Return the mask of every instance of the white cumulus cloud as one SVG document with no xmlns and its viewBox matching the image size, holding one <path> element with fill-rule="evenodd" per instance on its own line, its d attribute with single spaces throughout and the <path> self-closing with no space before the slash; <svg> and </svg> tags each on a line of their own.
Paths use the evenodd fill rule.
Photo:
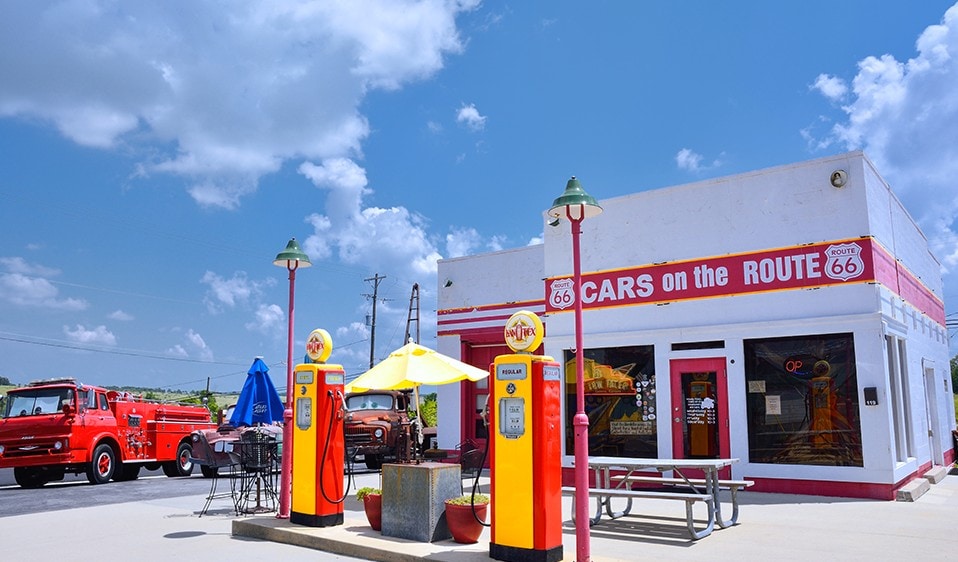
<svg viewBox="0 0 958 562">
<path fill-rule="evenodd" d="M 60 297 L 58 288 L 46 279 L 24 275 L 19 273 L 1 273 L 0 278 L 0 299 L 4 300 L 18 306 L 42 308 L 71 311 L 85 310 L 89 306 L 88 302 L 82 299 Z"/>
<path fill-rule="evenodd" d="M 0 257 L 0 264 L 8 273 L 16 273 L 30 276 L 49 277 L 59 275 L 60 271 L 57 269 L 27 262 L 23 257 Z"/>
<path fill-rule="evenodd" d="M 457 111 L 457 122 L 462 123 L 471 130 L 476 131 L 480 131 L 484 129 L 487 117 L 480 114 L 478 110 L 474 104 L 464 105 Z"/>
<path fill-rule="evenodd" d="M 185 339 L 189 346 L 200 359 L 206 361 L 213 361 L 213 352 L 208 346 L 203 337 L 192 329 L 189 329 L 185 335 Z"/>
<path fill-rule="evenodd" d="M 352 265 L 361 264 L 370 270 L 393 271 L 400 277 L 417 279 L 421 275 L 434 273 L 440 255 L 425 230 L 425 218 L 403 207 L 380 208 L 363 206 L 363 198 L 372 192 L 367 187 L 365 171 L 351 160 L 333 159 L 320 164 L 306 163 L 300 167 L 300 173 L 307 177 L 318 187 L 327 191 L 326 215 L 314 214 L 307 219 L 314 227 L 314 233 L 304 242 L 304 249 L 313 259 L 315 249 L 322 255 L 336 254 L 341 261 Z"/>
<path fill-rule="evenodd" d="M 130 314 L 118 309 L 110 314 L 108 317 L 111 319 L 121 321 L 130 321 L 134 319 L 133 315 Z"/>
<path fill-rule="evenodd" d="M 721 161 L 718 159 L 713 160 L 711 163 L 703 164 L 704 157 L 689 148 L 683 148 L 675 156 L 676 163 L 679 169 L 689 171 L 695 173 L 716 168 L 721 165 Z"/>
<path fill-rule="evenodd" d="M 848 90 L 846 83 L 841 78 L 832 76 L 825 74 L 820 74 L 816 79 L 814 83 L 811 87 L 819 92 L 826 97 L 832 100 L 840 100 L 844 97 Z"/>
<path fill-rule="evenodd" d="M 279 306 L 275 304 L 264 305 L 259 306 L 254 314 L 254 320 L 244 325 L 248 330 L 260 332 L 266 334 L 285 335 L 284 324 L 286 317 L 284 310 Z"/>
<path fill-rule="evenodd" d="M 915 57 L 900 62 L 891 55 L 867 56 L 859 62 L 848 99 L 842 109 L 847 118 L 833 126 L 829 137 L 819 144 L 837 144 L 847 149 L 862 149 L 875 164 L 929 237 L 934 252 L 952 271 L 958 263 L 958 234 L 955 229 L 958 207 L 958 110 L 954 92 L 958 91 L 958 3 L 947 10 L 940 23 L 926 28 L 917 39 Z"/>
<path fill-rule="evenodd" d="M 206 271 L 200 282 L 209 286 L 205 301 L 209 310 L 214 313 L 220 311 L 224 306 L 231 308 L 248 303 L 262 294 L 263 287 L 276 281 L 273 280 L 261 281 L 249 280 L 246 273 L 241 271 L 234 273 L 232 277 L 225 278 L 211 271 Z"/>
<path fill-rule="evenodd" d="M 464 47 L 456 26 L 456 16 L 477 6 L 478 0 L 442 1 L 373 0 L 366 2 L 261 1 L 239 0 L 223 3 L 171 2 L 114 4 L 111 0 L 14 2 L 4 6 L 0 64 L 0 116 L 47 122 L 76 144 L 103 149 L 121 147 L 141 156 L 137 175 L 172 174 L 182 178 L 195 201 L 202 206 L 232 209 L 257 188 L 261 176 L 277 171 L 287 159 L 324 159 L 358 154 L 370 127 L 360 109 L 365 95 L 376 89 L 390 90 L 430 76 L 443 67 L 444 57 L 461 52 Z M 155 153 L 157 140 L 168 149 Z"/>
<path fill-rule="evenodd" d="M 117 342 L 115 335 L 111 332 L 103 325 L 97 326 L 93 328 L 88 328 L 78 323 L 72 330 L 69 326 L 63 326 L 63 331 L 69 341 L 84 344 L 89 344 L 115 346 Z"/>
<path fill-rule="evenodd" d="M 482 241 L 481 236 L 475 228 L 461 228 L 454 230 L 446 235 L 446 252 L 448 257 L 452 258 L 464 256 L 471 254 L 477 249 L 481 247 Z"/>
</svg>

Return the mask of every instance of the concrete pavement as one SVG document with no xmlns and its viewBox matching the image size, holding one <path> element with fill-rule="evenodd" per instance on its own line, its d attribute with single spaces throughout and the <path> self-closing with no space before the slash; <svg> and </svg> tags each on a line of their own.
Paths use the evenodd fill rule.
<svg viewBox="0 0 958 562">
<path fill-rule="evenodd" d="M 611 521 L 606 519 L 591 529 L 591 554 L 598 561 L 650 559 L 663 560 L 825 560 L 945 559 L 958 553 L 958 470 L 954 470 L 913 503 L 741 492 L 739 524 L 729 529 L 719 529 L 700 541 L 690 541 L 684 524 L 684 503 L 664 500 L 642 500 L 632 510 L 642 514 Z M 476 545 L 460 545 L 450 540 L 424 543 L 385 537 L 369 528 L 361 504 L 353 498 L 346 499 L 344 525 L 326 528 L 303 527 L 266 515 L 234 517 L 229 500 L 222 500 L 204 517 L 196 516 L 204 501 L 203 495 L 174 498 L 0 518 L 0 557 L 9 560 L 44 560 L 68 551 L 151 560 L 201 556 L 232 562 L 250 560 L 441 560 L 457 561 L 488 560 L 488 528 Z M 564 498 L 564 559 L 575 559 L 575 533 L 570 521 L 572 500 Z M 356 486 L 378 486 L 378 474 L 359 475 Z"/>
</svg>

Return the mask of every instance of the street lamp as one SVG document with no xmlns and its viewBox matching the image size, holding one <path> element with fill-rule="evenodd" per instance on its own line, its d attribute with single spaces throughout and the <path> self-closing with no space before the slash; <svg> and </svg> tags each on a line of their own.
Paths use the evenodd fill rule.
<svg viewBox="0 0 958 562">
<path fill-rule="evenodd" d="M 293 435 L 292 420 L 293 416 L 292 405 L 294 384 L 293 373 L 294 311 L 294 296 L 295 274 L 297 269 L 312 266 L 308 255 L 302 252 L 295 238 L 291 238 L 285 249 L 277 255 L 273 263 L 277 266 L 287 268 L 289 276 L 287 372 L 286 389 L 286 398 L 283 419 L 283 441 L 281 465 L 279 506 L 277 518 L 289 519 L 290 514 Z"/>
<path fill-rule="evenodd" d="M 565 218 L 571 222 L 573 265 L 575 340 L 576 395 L 576 413 L 573 419 L 574 437 L 574 459 L 576 542 L 576 562 L 589 562 L 590 552 L 588 458 L 588 417 L 585 411 L 583 342 L 580 255 L 579 240 L 581 232 L 581 223 L 584 219 L 596 216 L 603 211 L 594 198 L 585 192 L 576 178 L 573 175 L 567 183 L 564 193 L 554 201 L 547 214 L 554 220 Z"/>
</svg>

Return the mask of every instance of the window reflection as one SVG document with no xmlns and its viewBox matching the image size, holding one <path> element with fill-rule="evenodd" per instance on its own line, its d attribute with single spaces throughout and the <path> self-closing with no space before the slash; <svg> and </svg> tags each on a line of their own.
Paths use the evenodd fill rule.
<svg viewBox="0 0 958 562">
<path fill-rule="evenodd" d="M 852 333 L 748 340 L 744 343 L 750 461 L 760 463 L 842 466 L 863 466 L 856 368 Z"/>
<path fill-rule="evenodd" d="M 602 456 L 657 457 L 656 417 L 657 412 L 653 346 L 628 346 L 624 347 L 588 349 L 584 351 L 584 373 L 585 409 L 589 419 L 589 454 Z M 569 455 L 574 451 L 574 432 L 572 421 L 576 411 L 576 371 L 574 354 L 567 350 L 565 354 L 566 408 L 566 450 Z"/>
</svg>

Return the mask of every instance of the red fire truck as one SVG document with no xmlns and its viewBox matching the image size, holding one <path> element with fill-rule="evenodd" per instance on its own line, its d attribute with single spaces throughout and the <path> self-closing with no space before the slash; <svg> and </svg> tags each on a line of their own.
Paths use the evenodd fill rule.
<svg viewBox="0 0 958 562">
<path fill-rule="evenodd" d="M 193 467 L 191 460 L 191 431 L 215 429 L 208 410 L 198 405 L 164 403 L 143 399 L 130 394 L 83 384 L 73 379 L 56 379 L 32 382 L 24 387 L 11 390 L 6 396 L 0 419 L 0 468 L 13 468 L 16 481 L 23 488 L 37 488 L 48 482 L 62 480 L 66 473 L 85 473 L 92 484 L 136 479 L 142 466 L 151 471 L 161 467 L 168 477 L 189 476 Z"/>
</svg>

